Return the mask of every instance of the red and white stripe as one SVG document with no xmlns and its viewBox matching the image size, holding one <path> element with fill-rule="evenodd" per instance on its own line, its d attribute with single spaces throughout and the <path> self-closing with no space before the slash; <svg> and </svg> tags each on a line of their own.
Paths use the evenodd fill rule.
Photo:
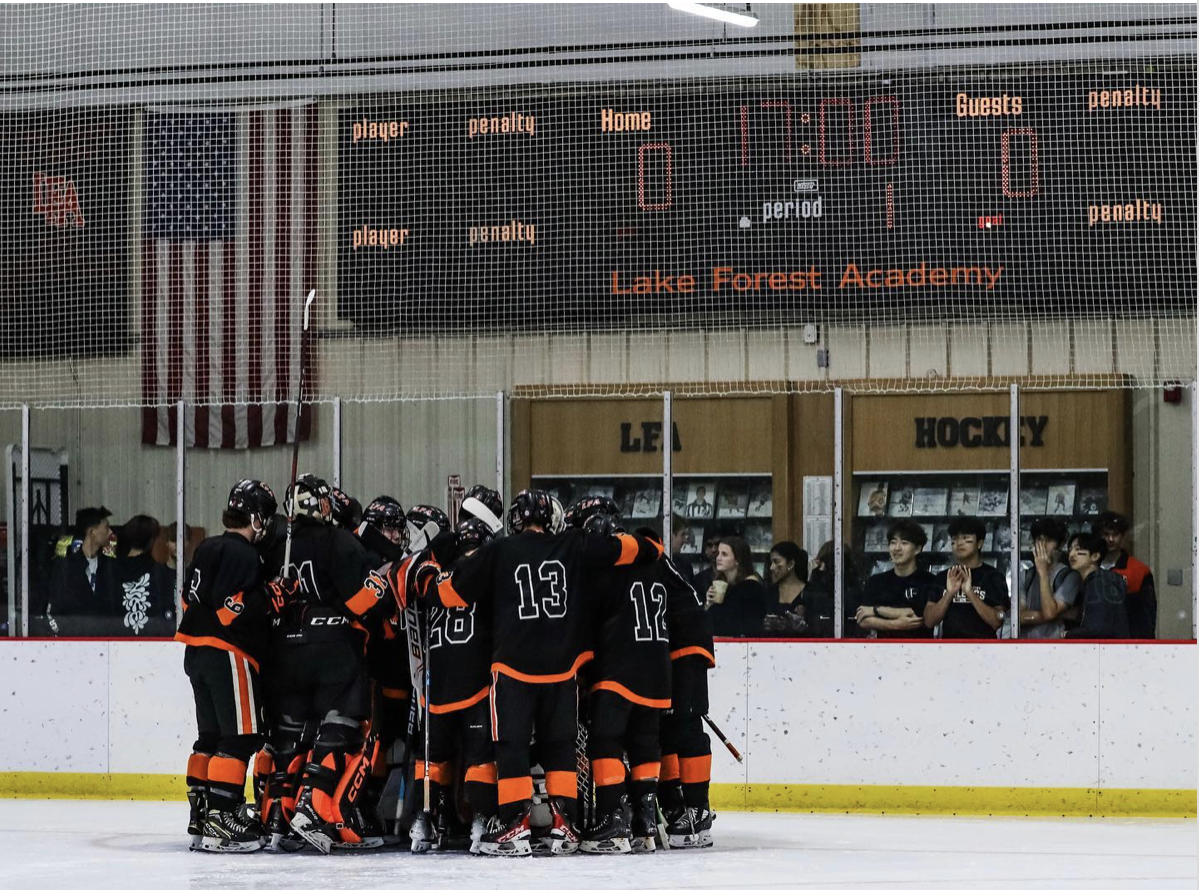
<svg viewBox="0 0 1200 890">
<path fill-rule="evenodd" d="M 317 112 L 314 104 L 244 110 L 237 114 L 236 216 L 233 239 L 200 241 L 145 240 L 143 248 L 143 384 L 146 407 L 143 411 L 143 443 L 174 446 L 176 435 L 176 405 L 179 399 L 194 407 L 184 415 L 186 445 L 215 448 L 251 448 L 293 442 L 295 436 L 308 437 L 312 411 L 304 411 L 298 431 L 295 402 L 299 385 L 302 304 L 316 277 Z M 311 358 L 305 371 L 305 390 L 311 391 Z"/>
<path fill-rule="evenodd" d="M 245 658 L 233 652 L 229 652 L 236 716 L 237 731 L 239 735 L 258 734 L 259 724 L 251 670 Z"/>
</svg>

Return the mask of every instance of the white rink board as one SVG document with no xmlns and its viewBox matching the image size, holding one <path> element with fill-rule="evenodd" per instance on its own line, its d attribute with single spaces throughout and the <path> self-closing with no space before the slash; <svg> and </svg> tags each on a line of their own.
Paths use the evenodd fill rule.
<svg viewBox="0 0 1200 890">
<path fill-rule="evenodd" d="M 710 675 L 711 715 L 746 757 L 739 766 L 713 739 L 713 782 L 724 783 L 1186 789 L 1197 788 L 1197 647 L 1193 645 L 807 643 L 718 643 L 718 666 Z M 178 774 L 186 761 L 195 729 L 190 687 L 182 671 L 183 646 L 172 642 L 4 641 L 0 653 L 0 772 L 44 771 Z"/>
</svg>

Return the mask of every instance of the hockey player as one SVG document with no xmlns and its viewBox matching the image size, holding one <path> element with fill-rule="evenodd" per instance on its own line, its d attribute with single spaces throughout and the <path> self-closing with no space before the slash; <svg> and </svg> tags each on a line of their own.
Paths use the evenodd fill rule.
<svg viewBox="0 0 1200 890">
<path fill-rule="evenodd" d="M 379 615 L 379 625 L 372 630 L 367 647 L 367 670 L 372 683 L 372 737 L 368 740 L 370 772 L 363 790 L 362 810 L 369 819 L 378 816 L 378 808 L 390 770 L 403 767 L 406 727 L 410 702 L 411 679 L 404 636 L 399 615 L 394 608 Z M 391 564 L 397 563 L 406 556 L 407 525 L 403 508 L 395 498 L 382 494 L 369 503 L 354 533 L 372 556 L 372 567 L 383 576 Z M 385 838 L 395 837 L 395 819 L 384 819 Z"/>
<path fill-rule="evenodd" d="M 656 831 L 656 795 L 660 766 L 660 716 L 671 704 L 671 646 L 668 636 L 668 621 L 679 613 L 702 610 L 701 599 L 666 558 L 652 562 L 614 569 L 594 579 L 594 597 L 599 615 L 595 662 L 591 665 L 589 753 L 596 792 L 597 821 L 582 835 L 581 850 L 596 853 L 654 852 Z M 590 498 L 572 510 L 586 533 L 608 535 L 619 532 L 619 509 L 609 498 Z M 638 534 L 654 541 L 652 530 L 640 529 Z M 626 783 L 625 757 L 629 765 L 630 781 Z M 632 821 L 625 816 L 632 800 Z"/>
<path fill-rule="evenodd" d="M 242 811 L 248 760 L 259 750 L 261 691 L 258 672 L 268 633 L 268 613 L 284 608 L 295 583 L 276 582 L 263 586 L 263 565 L 255 545 L 266 539 L 277 502 L 269 486 L 256 480 L 242 480 L 232 488 L 222 519 L 224 534 L 208 538 L 198 547 L 187 570 L 182 619 L 175 638 L 188 646 L 183 663 L 195 694 L 198 734 L 188 765 L 187 776 L 192 848 L 212 852 L 254 852 L 264 845 L 258 822 Z"/>
<path fill-rule="evenodd" d="M 671 707 L 662 717 L 662 756 L 659 787 L 659 802 L 667 822 L 668 842 L 671 848 L 712 847 L 711 827 L 713 816 L 709 807 L 709 787 L 711 775 L 711 742 L 702 725 L 702 719 L 709 709 L 707 671 L 715 666 L 714 648 L 707 614 L 698 600 L 694 606 L 681 597 L 679 610 L 670 612 L 667 620 L 672 670 Z"/>
<path fill-rule="evenodd" d="M 435 593 L 441 606 L 464 607 L 485 602 L 491 610 L 493 646 L 489 708 L 497 761 L 499 814 L 489 824 L 478 849 L 486 855 L 527 856 L 531 854 L 529 813 L 532 796 L 530 742 L 536 729 L 539 755 L 545 773 L 552 821 L 546 842 L 553 854 L 574 852 L 579 839 L 572 821 L 577 797 L 576 760 L 577 706 L 576 673 L 594 655 L 587 645 L 590 615 L 583 584 L 583 571 L 657 559 L 658 551 L 649 543 L 624 534 L 609 538 L 572 529 L 560 534 L 550 533 L 555 511 L 550 496 L 541 490 L 524 490 L 517 495 L 509 510 L 509 536 L 492 542 L 439 580 Z"/>
<path fill-rule="evenodd" d="M 340 528 L 353 531 L 362 523 L 363 511 L 361 503 L 337 487 L 331 487 L 330 490 L 332 523 Z"/>
<path fill-rule="evenodd" d="M 286 815 L 288 799 L 296 799 L 290 827 L 325 854 L 336 844 L 341 848 L 381 846 L 382 837 L 370 834 L 356 803 L 367 769 L 363 748 L 365 723 L 370 711 L 370 691 L 364 667 L 365 622 L 373 609 L 386 608 L 383 585 L 364 586 L 372 560 L 352 533 L 331 526 L 331 492 L 324 480 L 306 473 L 286 492 L 285 501 L 293 521 L 291 561 L 285 568 L 278 543 L 269 558 L 286 576 L 298 578 L 300 587 L 296 606 L 272 625 L 270 690 L 280 722 L 272 733 L 277 765 L 266 796 Z M 305 725 L 310 720 L 317 725 L 310 761 L 304 768 L 298 795 L 296 771 L 304 761 Z M 279 834 L 279 820 L 269 815 L 271 834 Z"/>
<path fill-rule="evenodd" d="M 431 786 L 432 814 L 418 813 L 410 834 L 414 854 L 442 847 L 453 821 L 454 803 L 451 794 L 454 782 L 453 759 L 457 750 L 462 757 L 464 793 L 472 811 L 471 852 L 477 853 L 486 824 L 497 812 L 496 774 L 488 702 L 492 650 L 491 623 L 485 604 L 448 608 L 430 598 L 425 604 L 428 627 L 429 761 L 417 760 L 416 780 L 423 779 L 427 770 Z M 468 559 L 495 536 L 485 520 L 471 517 L 459 523 L 456 529 L 458 561 Z M 417 569 L 413 580 L 416 589 L 435 584 L 440 567 L 432 560 Z M 418 690 L 420 705 L 425 708 L 424 689 Z"/>
</svg>

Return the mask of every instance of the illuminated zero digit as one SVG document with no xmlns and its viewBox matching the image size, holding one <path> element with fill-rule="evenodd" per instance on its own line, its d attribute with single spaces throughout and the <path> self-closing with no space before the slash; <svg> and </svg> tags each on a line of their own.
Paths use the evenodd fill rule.
<svg viewBox="0 0 1200 890">
<path fill-rule="evenodd" d="M 875 96 L 866 100 L 864 110 L 864 159 L 867 165 L 880 165 L 887 166 L 895 164 L 898 160 L 900 151 L 899 142 L 900 115 L 899 102 L 895 96 Z M 872 157 L 872 105 L 891 105 L 891 125 L 891 153 L 888 157 L 876 158 Z"/>
<path fill-rule="evenodd" d="M 1004 129 L 1001 136 L 1001 167 L 1003 196 L 1011 198 L 1035 197 L 1039 190 L 1039 176 L 1038 145 L 1036 131 L 1031 128 Z M 1030 171 L 1029 189 L 1025 190 L 1016 190 L 1011 186 L 1010 143 L 1012 136 L 1028 136 Z"/>
<path fill-rule="evenodd" d="M 843 166 L 851 164 L 854 158 L 854 105 L 851 99 L 847 98 L 839 99 L 822 99 L 819 106 L 819 128 L 818 155 L 819 163 L 830 166 Z M 840 159 L 830 159 L 827 154 L 826 146 L 827 142 L 826 124 L 827 106 L 846 106 L 848 113 L 848 119 L 847 141 L 848 151 L 845 157 Z"/>
<path fill-rule="evenodd" d="M 673 202 L 673 151 L 670 143 L 644 143 L 638 149 L 638 206 L 644 211 L 659 211 L 669 209 Z M 665 181 L 665 198 L 661 203 L 647 204 L 645 196 L 645 159 L 647 150 L 660 150 L 664 152 L 666 169 Z"/>
</svg>

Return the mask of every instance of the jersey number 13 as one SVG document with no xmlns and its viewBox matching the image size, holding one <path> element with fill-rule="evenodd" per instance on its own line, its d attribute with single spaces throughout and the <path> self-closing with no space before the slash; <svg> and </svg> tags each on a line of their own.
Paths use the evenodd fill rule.
<svg viewBox="0 0 1200 890">
<path fill-rule="evenodd" d="M 514 573 L 520 595 L 519 618 L 523 620 L 531 620 L 544 616 L 548 618 L 563 618 L 567 611 L 566 569 L 559 560 L 548 560 L 542 562 L 538 568 L 537 577 L 544 584 L 536 586 L 532 567 L 527 563 L 518 565 Z"/>
</svg>

